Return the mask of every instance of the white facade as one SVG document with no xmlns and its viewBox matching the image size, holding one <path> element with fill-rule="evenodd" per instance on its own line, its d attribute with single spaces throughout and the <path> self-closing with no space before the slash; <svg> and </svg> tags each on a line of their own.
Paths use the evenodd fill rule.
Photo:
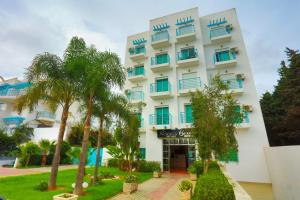
<svg viewBox="0 0 300 200">
<path fill-rule="evenodd" d="M 4 80 L 6 79 L 1 78 L 0 85 L 0 127 L 8 130 L 8 131 L 13 129 L 21 124 L 26 124 L 30 127 L 34 128 L 34 135 L 32 139 L 35 143 L 43 139 L 48 139 L 52 141 L 57 139 L 60 123 L 60 119 L 62 111 L 62 107 L 58 107 L 55 113 L 51 113 L 47 105 L 41 102 L 37 105 L 35 109 L 31 112 L 27 109 L 23 110 L 20 114 L 14 109 L 14 103 L 16 98 L 24 92 L 30 85 L 28 82 L 19 80 L 15 78 Z M 70 107 L 69 118 L 67 124 L 74 122 L 77 111 L 77 107 L 78 106 L 74 105 Z M 69 130 L 67 125 L 66 132 Z"/>
<path fill-rule="evenodd" d="M 169 162 L 170 167 L 170 156 L 172 152 L 169 147 L 163 148 L 163 137 L 158 137 L 157 130 L 180 130 L 190 127 L 191 123 L 188 112 L 190 101 L 189 91 L 203 88 L 204 85 L 208 85 L 214 75 L 219 74 L 230 86 L 232 93 L 241 105 L 248 108 L 249 112 L 245 112 L 245 120 L 237 125 L 237 138 L 239 146 L 238 163 L 227 163 L 227 169 L 237 181 L 262 182 L 270 182 L 269 176 L 262 147 L 269 146 L 261 110 L 252 75 L 251 69 L 235 9 L 232 9 L 199 18 L 198 7 L 180 12 L 151 20 L 150 19 L 149 30 L 128 37 L 126 50 L 125 65 L 128 69 L 128 75 L 125 86 L 125 92 L 132 103 L 144 102 L 146 106 L 142 107 L 141 114 L 142 123 L 140 140 L 142 148 L 146 148 L 146 160 L 154 160 L 163 163 Z M 164 151 L 168 151 L 169 161 L 163 161 Z M 187 144 L 187 140 L 178 140 L 179 143 Z M 158 107 L 168 107 L 168 109 L 162 109 Z M 164 80 L 156 81 L 165 78 L 169 81 Z M 158 55 L 168 53 L 168 56 L 164 55 Z"/>
</svg>

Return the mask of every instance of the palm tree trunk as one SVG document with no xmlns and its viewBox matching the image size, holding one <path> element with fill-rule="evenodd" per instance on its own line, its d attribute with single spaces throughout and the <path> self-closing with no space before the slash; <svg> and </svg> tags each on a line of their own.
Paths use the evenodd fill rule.
<svg viewBox="0 0 300 200">
<path fill-rule="evenodd" d="M 101 143 L 103 127 L 103 119 L 104 118 L 100 117 L 100 123 L 99 121 L 100 126 L 99 127 L 98 134 L 97 149 L 96 162 L 94 170 L 94 174 L 93 185 L 95 185 L 97 181 L 98 175 L 99 162 L 100 156 Z"/>
<path fill-rule="evenodd" d="M 43 153 L 42 155 L 41 162 L 41 166 L 45 166 L 46 164 L 47 154 Z"/>
<path fill-rule="evenodd" d="M 66 102 L 63 108 L 63 110 L 61 118 L 61 122 L 60 126 L 59 131 L 57 142 L 55 152 L 52 163 L 51 172 L 49 183 L 48 187 L 50 188 L 48 189 L 55 189 L 56 187 L 56 182 L 60 160 L 60 154 L 63 141 L 64 135 L 65 130 L 68 117 L 69 109 L 69 104 L 70 103 Z"/>
<path fill-rule="evenodd" d="M 90 128 L 91 118 L 93 105 L 92 98 L 94 96 L 90 95 L 87 108 L 87 112 L 84 129 L 84 134 L 82 144 L 82 149 L 81 153 L 80 160 L 77 172 L 77 176 L 76 183 L 73 193 L 77 195 L 81 195 L 83 194 L 83 190 L 82 185 L 84 176 L 86 159 L 88 147 L 89 138 Z"/>
</svg>

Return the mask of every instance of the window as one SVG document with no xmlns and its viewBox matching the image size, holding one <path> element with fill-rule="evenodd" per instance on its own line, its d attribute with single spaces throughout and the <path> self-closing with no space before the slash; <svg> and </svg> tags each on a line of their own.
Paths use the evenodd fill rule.
<svg viewBox="0 0 300 200">
<path fill-rule="evenodd" d="M 185 107 L 185 119 L 186 123 L 192 123 L 193 121 L 192 111 L 192 107 L 191 104 L 186 104 Z"/>
<path fill-rule="evenodd" d="M 141 128 L 141 127 L 142 123 L 141 125 L 142 119 L 142 114 L 140 113 L 135 113 L 136 117 L 137 116 L 139 123 L 139 128 Z"/>
<path fill-rule="evenodd" d="M 139 46 L 135 47 L 136 54 L 143 53 L 145 52 L 145 46 Z"/>
<path fill-rule="evenodd" d="M 140 66 L 136 66 L 134 69 L 134 73 L 136 76 L 139 75 L 144 75 L 144 66 L 142 65 Z"/>
<path fill-rule="evenodd" d="M 216 61 L 219 62 L 226 61 L 230 60 L 230 57 L 229 50 L 226 51 L 216 52 Z"/>
<path fill-rule="evenodd" d="M 156 119 L 157 125 L 160 125 L 169 124 L 169 107 L 157 107 L 155 113 L 156 111 Z"/>
<path fill-rule="evenodd" d="M 164 78 L 166 79 L 157 79 L 156 82 L 156 92 L 160 92 L 169 91 L 169 85 L 168 78 Z"/>
<path fill-rule="evenodd" d="M 186 59 L 195 58 L 196 56 L 196 52 L 194 47 L 190 47 L 192 48 L 181 49 L 181 56 L 183 60 Z"/>
<path fill-rule="evenodd" d="M 156 64 L 159 64 L 157 65 L 162 64 L 170 62 L 168 60 L 168 54 L 166 53 L 164 54 L 162 54 L 156 55 Z"/>
</svg>

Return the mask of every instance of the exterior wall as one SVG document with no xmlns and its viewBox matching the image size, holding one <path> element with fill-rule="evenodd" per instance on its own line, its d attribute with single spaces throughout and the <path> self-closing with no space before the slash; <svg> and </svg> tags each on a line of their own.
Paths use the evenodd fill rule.
<svg viewBox="0 0 300 200">
<path fill-rule="evenodd" d="M 276 200 L 290 200 L 299 199 L 300 195 L 300 176 L 299 172 L 300 166 L 300 160 L 298 159 L 300 150 L 300 146 L 279 146 L 277 147 L 269 147 L 265 148 L 265 152 L 266 156 L 271 179 L 272 183 L 273 192 Z"/>
<path fill-rule="evenodd" d="M 157 137 L 157 133 L 149 122 L 149 114 L 154 114 L 155 107 L 165 105 L 169 106 L 169 110 L 172 115 L 172 120 L 171 129 L 181 129 L 186 127 L 186 124 L 181 124 L 179 113 L 184 111 L 184 105 L 190 102 L 190 96 L 179 96 L 178 85 L 178 80 L 182 79 L 182 74 L 190 72 L 196 72 L 198 77 L 200 77 L 202 86 L 209 85 L 209 80 L 217 74 L 245 74 L 243 93 L 235 96 L 240 104 L 252 105 L 253 111 L 249 113 L 250 127 L 237 130 L 237 138 L 239 146 L 239 163 L 227 163 L 227 169 L 237 181 L 262 182 L 270 182 L 263 151 L 263 147 L 269 146 L 259 103 L 245 46 L 243 40 L 235 9 L 228 10 L 199 18 L 198 7 L 187 10 L 151 20 L 148 31 L 127 37 L 127 43 L 125 61 L 125 67 L 132 67 L 139 64 L 144 64 L 144 67 L 146 80 L 134 83 L 127 79 L 125 86 L 125 91 L 136 86 L 142 86 L 144 93 L 144 101 L 146 105 L 142 110 L 142 115 L 144 119 L 144 124 L 146 132 L 140 139 L 142 144 L 146 146 L 146 159 L 158 161 L 162 162 L 162 139 Z M 212 43 L 210 38 L 208 24 L 214 20 L 226 17 L 228 24 L 232 24 L 231 40 L 220 43 Z M 188 42 L 176 42 L 176 25 L 177 19 L 191 17 L 195 28 L 196 39 Z M 216 49 L 226 47 L 238 49 L 238 53 L 236 59 L 237 65 L 229 67 L 216 67 L 213 61 L 213 56 Z M 198 50 L 199 64 L 183 67 L 178 67 L 176 59 L 176 54 L 182 47 L 194 46 Z M 152 99 L 150 96 L 150 84 L 154 83 L 155 79 L 161 77 L 168 77 L 171 87 L 171 98 Z M 152 26 L 166 23 L 171 26 L 168 28 L 170 45 L 166 47 L 158 48 L 153 48 L 151 44 L 151 36 L 154 32 Z M 160 52 L 169 52 L 171 70 L 159 72 L 153 72 L 151 69 L 151 57 Z M 128 49 L 133 46 L 133 40 L 137 40 L 143 38 L 148 41 L 145 43 L 146 53 L 146 58 L 135 61 L 131 58 Z"/>
</svg>

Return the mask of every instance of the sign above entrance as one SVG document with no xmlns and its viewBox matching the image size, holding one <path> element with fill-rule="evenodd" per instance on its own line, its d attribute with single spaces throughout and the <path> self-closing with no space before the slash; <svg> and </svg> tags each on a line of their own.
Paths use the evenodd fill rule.
<svg viewBox="0 0 300 200">
<path fill-rule="evenodd" d="M 157 134 L 158 138 L 174 138 L 191 137 L 191 130 L 189 129 L 165 129 L 161 130 L 157 130 Z"/>
</svg>

